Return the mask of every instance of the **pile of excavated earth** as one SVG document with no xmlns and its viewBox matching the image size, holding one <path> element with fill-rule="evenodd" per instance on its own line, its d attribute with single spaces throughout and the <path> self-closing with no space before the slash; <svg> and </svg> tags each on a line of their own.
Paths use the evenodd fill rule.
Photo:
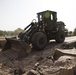
<svg viewBox="0 0 76 75">
<path fill-rule="evenodd" d="M 21 59 L 9 59 L 7 56 L 3 55 L 2 51 L 1 51 L 4 43 L 1 41 L 0 44 L 1 47 L 0 52 L 1 50 L 0 55 L 0 75 L 76 75 L 76 51 L 75 44 L 68 44 L 70 43 L 66 44 L 58 44 L 55 42 L 54 41 L 50 42 L 44 50 L 39 50 L 39 51 L 32 49 L 31 49 L 30 53 L 27 53 L 29 54 L 25 57 Z"/>
</svg>

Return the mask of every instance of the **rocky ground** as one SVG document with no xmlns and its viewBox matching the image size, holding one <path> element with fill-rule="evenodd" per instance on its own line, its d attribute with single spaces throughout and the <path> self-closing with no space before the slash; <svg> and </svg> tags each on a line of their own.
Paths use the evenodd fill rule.
<svg viewBox="0 0 76 75">
<path fill-rule="evenodd" d="M 0 75 L 76 75 L 76 66 L 75 68 L 76 64 L 76 49 L 72 47 L 72 48 L 67 47 L 69 48 L 60 47 L 63 45 L 61 44 L 57 44 L 57 43 L 53 41 L 51 42 L 50 42 L 44 50 L 38 51 L 32 49 L 30 53 L 24 58 L 22 59 L 17 59 L 19 60 L 15 59 L 9 59 L 7 56 L 3 55 L 2 51 L 0 53 Z M 3 49 L 0 49 L 1 50 Z"/>
</svg>

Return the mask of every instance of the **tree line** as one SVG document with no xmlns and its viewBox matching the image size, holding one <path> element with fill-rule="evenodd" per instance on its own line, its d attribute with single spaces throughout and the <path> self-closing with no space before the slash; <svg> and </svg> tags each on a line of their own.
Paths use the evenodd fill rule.
<svg viewBox="0 0 76 75">
<path fill-rule="evenodd" d="M 68 29 L 65 29 L 65 32 L 66 36 L 76 36 L 76 28 L 72 31 L 68 31 Z"/>
<path fill-rule="evenodd" d="M 19 34 L 23 29 L 19 28 L 15 29 L 17 30 L 11 31 L 4 31 L 0 30 L 0 36 L 15 36 Z"/>
<path fill-rule="evenodd" d="M 24 29 L 18 28 L 16 30 L 12 31 L 4 31 L 0 30 L 0 36 L 16 36 Z M 67 31 L 69 30 L 65 28 L 65 35 L 68 36 L 76 36 L 76 28 L 72 31 Z"/>
</svg>

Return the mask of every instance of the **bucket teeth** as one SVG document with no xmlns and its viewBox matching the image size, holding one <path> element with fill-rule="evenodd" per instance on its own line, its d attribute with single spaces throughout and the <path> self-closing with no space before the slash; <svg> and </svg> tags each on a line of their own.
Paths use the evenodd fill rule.
<svg viewBox="0 0 76 75">
<path fill-rule="evenodd" d="M 16 51 L 12 50 L 7 50 L 2 52 L 4 56 L 5 56 L 10 59 L 13 60 L 18 58 L 17 55 L 18 55 Z"/>
<path fill-rule="evenodd" d="M 26 43 L 26 42 L 18 40 L 19 39 L 6 38 L 6 42 L 7 41 L 3 49 L 2 48 L 2 53 L 10 59 L 12 60 L 13 59 L 19 59 L 24 57 L 28 55 L 29 51 L 31 51 L 31 46 L 30 48 L 29 44 Z"/>
</svg>

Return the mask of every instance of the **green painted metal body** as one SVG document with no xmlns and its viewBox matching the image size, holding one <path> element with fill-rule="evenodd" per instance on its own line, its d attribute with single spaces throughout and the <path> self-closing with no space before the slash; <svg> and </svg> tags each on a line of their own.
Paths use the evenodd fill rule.
<svg viewBox="0 0 76 75">
<path fill-rule="evenodd" d="M 31 43 L 31 38 L 34 33 L 39 31 L 45 33 L 46 37 L 47 35 L 48 40 L 55 39 L 55 38 L 57 31 L 62 30 L 64 31 L 65 27 L 65 25 L 62 21 L 58 22 L 57 21 L 57 12 L 47 10 L 42 12 L 37 13 L 38 18 L 38 22 L 31 22 L 24 30 L 24 31 L 19 34 L 19 38 L 22 40 L 26 41 L 27 43 Z M 27 29 L 28 29 L 28 30 L 27 31 Z"/>
</svg>

